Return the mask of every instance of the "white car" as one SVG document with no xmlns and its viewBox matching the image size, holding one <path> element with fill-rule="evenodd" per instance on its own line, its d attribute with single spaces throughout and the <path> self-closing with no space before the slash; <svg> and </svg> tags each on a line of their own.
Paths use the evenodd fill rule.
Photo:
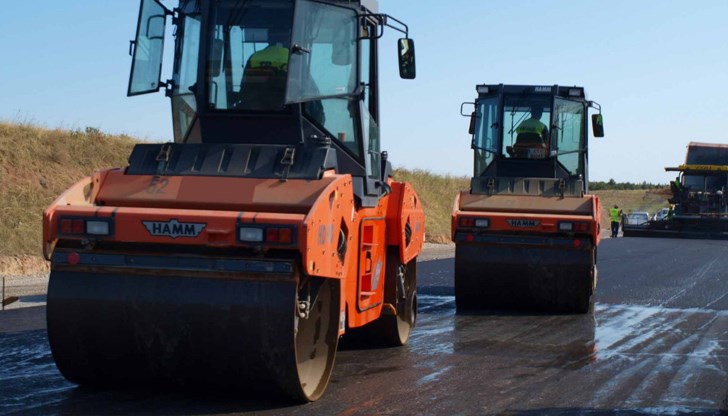
<svg viewBox="0 0 728 416">
<path fill-rule="evenodd" d="M 626 220 L 626 225 L 646 225 L 650 218 L 649 212 L 632 212 L 627 215 Z"/>
<path fill-rule="evenodd" d="M 662 220 L 667 219 L 668 214 L 669 212 L 669 208 L 661 208 L 661 209 L 657 211 L 657 213 L 653 216 L 653 220 L 659 221 Z"/>
</svg>

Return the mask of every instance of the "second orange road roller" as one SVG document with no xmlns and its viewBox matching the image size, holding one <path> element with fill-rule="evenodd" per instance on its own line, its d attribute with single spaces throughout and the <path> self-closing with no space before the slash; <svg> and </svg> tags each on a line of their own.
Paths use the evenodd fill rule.
<svg viewBox="0 0 728 416">
<path fill-rule="evenodd" d="M 85 385 L 162 385 L 174 388 L 190 386 L 229 390 L 237 394 L 268 393 L 306 402 L 318 399 L 327 387 L 340 337 L 355 328 L 366 328 L 367 336 L 379 344 L 404 345 L 417 317 L 416 260 L 424 239 L 424 214 L 417 194 L 410 184 L 394 181 L 386 152 L 380 151 L 378 47 L 385 26 L 404 34 L 397 42 L 401 78 L 415 77 L 414 45 L 403 22 L 378 12 L 375 2 L 291 0 L 182 0 L 172 11 L 156 0 L 142 0 L 128 92 L 130 96 L 165 90 L 172 103 L 174 143 L 135 145 L 126 167 L 97 172 L 70 187 L 44 213 L 44 254 L 52 262 L 46 311 L 49 342 L 57 367 L 68 380 Z M 170 20 L 175 28 L 173 79 L 160 80 L 166 26 Z"/>
<path fill-rule="evenodd" d="M 593 136 L 603 137 L 601 106 L 587 99 L 582 87 L 500 85 L 478 85 L 474 111 L 469 115 L 474 153 L 474 173 L 469 191 L 462 191 L 456 196 L 452 216 L 452 238 L 456 245 L 455 264 L 455 292 L 458 311 L 473 309 L 512 308 L 584 313 L 588 311 L 597 280 L 597 247 L 600 241 L 601 208 L 598 197 L 588 194 L 588 108 L 596 108 L 600 113 L 592 115 Z"/>
</svg>

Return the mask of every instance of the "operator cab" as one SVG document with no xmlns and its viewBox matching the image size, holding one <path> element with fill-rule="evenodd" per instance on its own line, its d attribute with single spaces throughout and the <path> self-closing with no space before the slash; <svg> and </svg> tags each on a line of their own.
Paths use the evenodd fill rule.
<svg viewBox="0 0 728 416">
<path fill-rule="evenodd" d="M 694 169 L 685 169 L 680 174 L 680 179 L 683 187 L 690 190 L 708 192 L 720 191 L 724 192 L 728 187 L 728 174 L 723 168 L 728 165 L 728 145 L 699 143 L 691 142 L 688 147 L 685 164 Z M 704 166 L 701 170 L 700 166 Z"/>
<path fill-rule="evenodd" d="M 496 178 L 503 178 L 504 182 L 523 179 L 549 179 L 560 182 L 563 188 L 576 187 L 579 193 L 587 192 L 588 139 L 587 115 L 589 106 L 601 110 L 597 103 L 586 100 L 583 87 L 500 85 L 477 85 L 478 98 L 473 104 L 475 108 L 471 115 L 470 132 L 473 136 L 472 143 L 475 170 L 471 188 L 473 193 L 497 193 Z M 592 116 L 594 137 L 604 137 L 601 112 Z M 503 186 L 513 192 L 513 186 Z"/>
<path fill-rule="evenodd" d="M 178 7 L 170 10 L 158 0 L 142 0 L 128 94 L 135 95 L 156 92 L 163 87 L 171 98 L 175 143 L 162 153 L 159 145 L 139 145 L 130 159 L 130 173 L 148 173 L 160 161 L 151 154 L 158 152 L 169 163 L 161 174 L 195 174 L 288 179 L 318 179 L 327 171 L 352 174 L 358 199 L 366 206 L 372 206 L 387 190 L 388 164 L 379 144 L 378 44 L 385 27 L 393 28 L 406 36 L 397 42 L 401 77 L 412 80 L 415 76 L 414 46 L 406 25 L 390 16 L 378 13 L 375 0 L 346 1 L 280 0 L 180 0 Z M 160 81 L 166 20 L 171 16 L 174 27 L 175 48 L 172 80 Z"/>
</svg>

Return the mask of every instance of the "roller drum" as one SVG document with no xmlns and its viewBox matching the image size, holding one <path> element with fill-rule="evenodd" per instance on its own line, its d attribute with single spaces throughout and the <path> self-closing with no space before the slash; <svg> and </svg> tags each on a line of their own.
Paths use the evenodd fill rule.
<svg viewBox="0 0 728 416">
<path fill-rule="evenodd" d="M 594 250 L 574 250 L 508 245 L 485 245 L 457 243 L 455 259 L 455 285 L 456 303 L 458 310 L 513 308 L 518 309 L 584 313 L 588 311 L 594 284 Z"/>
<path fill-rule="evenodd" d="M 323 393 L 332 369 L 338 338 L 338 315 L 339 295 L 338 282 L 330 279 L 310 279 L 304 290 L 311 300 L 308 317 L 299 317 L 299 277 L 294 266 L 291 274 L 270 274 L 263 276 L 187 276 L 152 271 L 87 268 L 54 267 L 50 277 L 47 307 L 48 336 L 53 356 L 61 373 L 68 379 L 79 384 L 136 386 L 149 384 L 157 386 L 206 388 L 244 394 L 261 393 L 286 396 L 298 401 L 316 400 Z"/>
</svg>

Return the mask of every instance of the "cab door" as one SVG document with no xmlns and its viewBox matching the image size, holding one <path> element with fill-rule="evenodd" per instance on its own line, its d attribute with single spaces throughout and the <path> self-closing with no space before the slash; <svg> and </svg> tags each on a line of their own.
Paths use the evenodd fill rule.
<svg viewBox="0 0 728 416">
<path fill-rule="evenodd" d="M 161 80 L 162 61 L 165 37 L 166 17 L 172 13 L 157 0 L 141 0 L 136 37 L 130 44 L 134 48 L 129 50 L 133 57 L 127 96 L 132 96 L 150 93 L 158 91 L 162 85 Z"/>
</svg>

